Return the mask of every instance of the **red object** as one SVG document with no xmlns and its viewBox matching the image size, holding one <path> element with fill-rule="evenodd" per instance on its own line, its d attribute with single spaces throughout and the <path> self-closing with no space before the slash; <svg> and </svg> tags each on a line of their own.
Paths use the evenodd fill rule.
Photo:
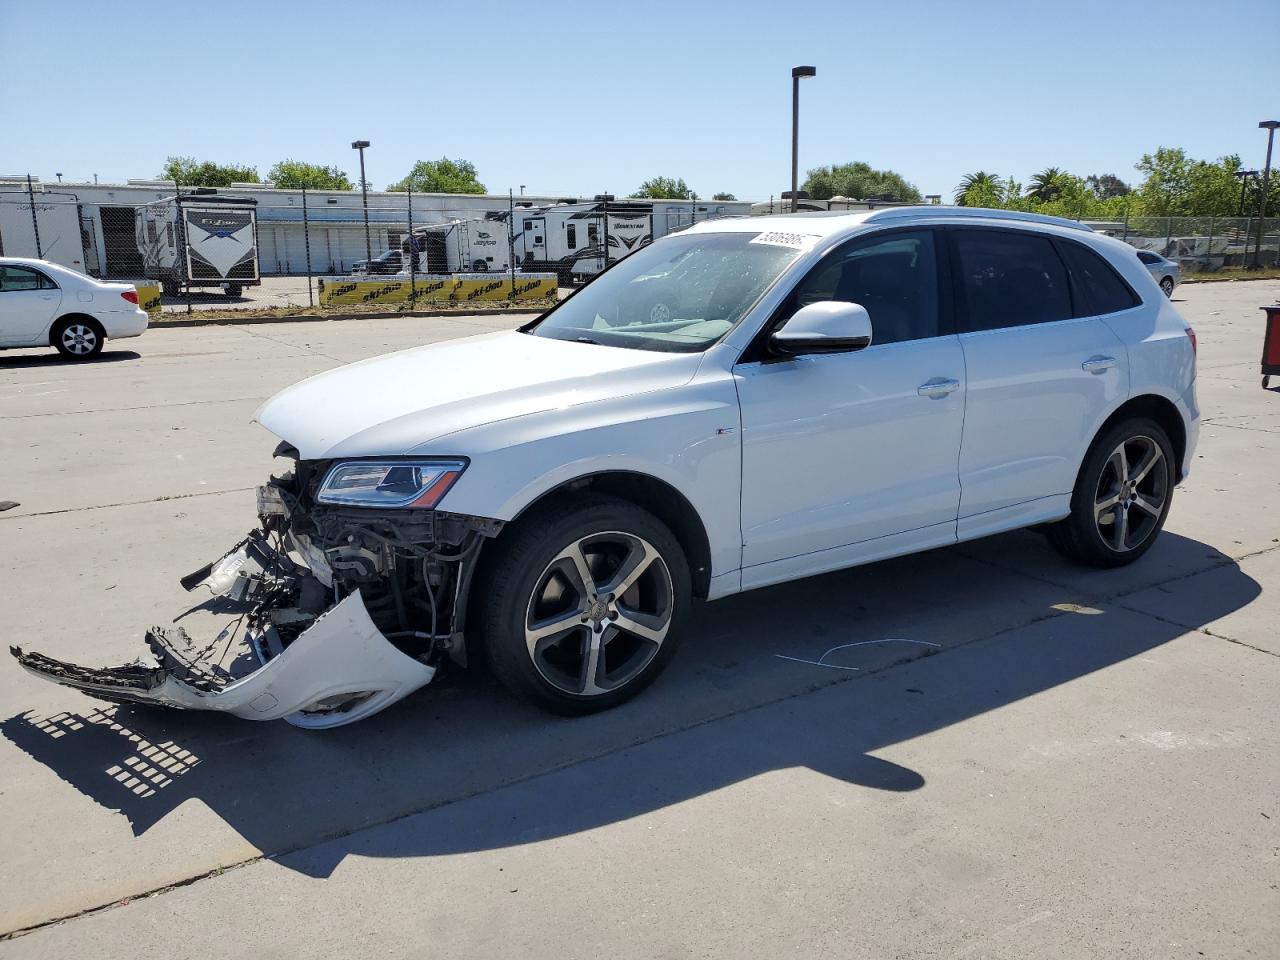
<svg viewBox="0 0 1280 960">
<path fill-rule="evenodd" d="M 1260 308 L 1266 312 L 1266 328 L 1261 363 L 1261 372 L 1263 376 L 1263 388 L 1267 387 L 1270 376 L 1280 374 L 1280 304 Z"/>
<path fill-rule="evenodd" d="M 1198 354 L 1198 341 L 1194 329 L 1188 325 L 1184 331 L 1189 340 L 1193 350 L 1193 354 Z"/>
<path fill-rule="evenodd" d="M 123 299 L 136 305 L 139 303 L 139 298 L 137 292 L 133 290 L 129 290 L 121 293 Z"/>
</svg>

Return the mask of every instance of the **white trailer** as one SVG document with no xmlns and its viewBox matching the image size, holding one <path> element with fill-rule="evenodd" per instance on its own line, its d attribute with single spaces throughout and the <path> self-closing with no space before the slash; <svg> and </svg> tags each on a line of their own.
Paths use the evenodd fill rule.
<svg viewBox="0 0 1280 960">
<path fill-rule="evenodd" d="M 413 233 L 418 249 L 418 272 L 438 274 L 500 272 L 509 270 L 511 250 L 508 218 L 506 212 L 479 219 L 456 219 L 414 227 Z M 408 270 L 408 259 L 411 249 L 407 238 L 401 245 L 402 259 L 401 273 Z"/>
<path fill-rule="evenodd" d="M 221 195 L 211 190 L 197 190 L 192 193 L 162 199 L 138 207 L 135 216 L 136 243 L 143 260 L 145 277 L 160 281 L 165 294 L 175 295 L 181 286 L 200 287 L 221 286 L 230 296 L 239 296 L 243 287 L 260 284 L 255 199 Z"/>
<path fill-rule="evenodd" d="M 555 272 L 564 284 L 602 272 L 606 264 L 606 244 L 610 265 L 653 240 L 653 205 L 647 202 L 620 201 L 608 203 L 566 203 L 543 207 L 523 207 L 514 210 L 514 250 L 517 266 L 527 272 Z"/>
<path fill-rule="evenodd" d="M 43 192 L 14 192 L 0 193 L 0 256 L 39 258 L 62 265 L 81 273 L 86 273 L 85 240 L 82 224 L 80 206 L 74 195 Z"/>
</svg>

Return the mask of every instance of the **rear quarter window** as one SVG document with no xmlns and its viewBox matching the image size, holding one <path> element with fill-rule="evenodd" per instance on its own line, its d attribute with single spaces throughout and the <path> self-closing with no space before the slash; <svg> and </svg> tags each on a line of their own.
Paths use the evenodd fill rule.
<svg viewBox="0 0 1280 960">
<path fill-rule="evenodd" d="M 1071 276 L 1077 316 L 1095 316 L 1113 313 L 1129 309 L 1140 304 L 1141 300 L 1115 270 L 1102 256 L 1078 243 L 1059 239 L 1058 245 Z"/>
</svg>

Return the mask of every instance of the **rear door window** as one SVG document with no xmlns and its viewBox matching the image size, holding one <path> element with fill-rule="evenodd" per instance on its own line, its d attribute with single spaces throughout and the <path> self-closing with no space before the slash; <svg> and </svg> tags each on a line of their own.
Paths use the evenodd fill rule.
<svg viewBox="0 0 1280 960">
<path fill-rule="evenodd" d="M 41 288 L 42 275 L 30 268 L 14 266 L 0 266 L 0 291 L 7 292 L 34 290 Z M 50 281 L 47 286 L 53 286 Z"/>
<path fill-rule="evenodd" d="M 1018 231 L 965 229 L 952 231 L 959 285 L 961 331 L 972 332 L 1067 320 L 1074 316 L 1067 272 L 1051 241 L 1045 236 Z"/>
<path fill-rule="evenodd" d="M 1097 316 L 1126 310 L 1138 305 L 1140 301 L 1129 286 L 1102 257 L 1082 245 L 1070 241 L 1058 240 L 1058 246 L 1070 272 L 1075 298 L 1077 316 Z"/>
</svg>

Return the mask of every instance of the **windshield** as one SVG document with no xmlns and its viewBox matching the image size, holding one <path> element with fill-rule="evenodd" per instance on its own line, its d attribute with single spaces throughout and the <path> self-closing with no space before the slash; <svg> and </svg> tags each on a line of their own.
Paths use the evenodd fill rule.
<svg viewBox="0 0 1280 960">
<path fill-rule="evenodd" d="M 627 257 L 546 315 L 529 333 L 538 336 L 657 351 L 694 352 L 704 350 L 734 327 L 758 298 L 800 253 L 798 247 L 767 241 L 758 233 L 707 233 L 665 237 Z"/>
</svg>

